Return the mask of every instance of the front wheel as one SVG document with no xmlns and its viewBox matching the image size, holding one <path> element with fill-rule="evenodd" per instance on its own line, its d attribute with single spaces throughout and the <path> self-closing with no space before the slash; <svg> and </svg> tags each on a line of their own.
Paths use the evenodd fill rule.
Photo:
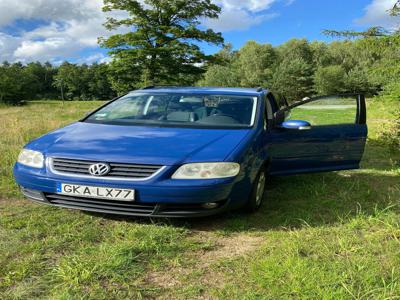
<svg viewBox="0 0 400 300">
<path fill-rule="evenodd" d="M 266 181 L 266 175 L 265 170 L 261 170 L 259 174 L 258 174 L 254 183 L 251 195 L 245 207 L 246 211 L 250 212 L 254 212 L 256 211 L 262 206 L 264 198 Z"/>
</svg>

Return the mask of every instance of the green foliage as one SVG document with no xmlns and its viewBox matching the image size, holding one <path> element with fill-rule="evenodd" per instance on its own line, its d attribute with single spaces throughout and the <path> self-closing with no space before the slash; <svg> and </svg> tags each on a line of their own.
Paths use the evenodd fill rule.
<svg viewBox="0 0 400 300">
<path fill-rule="evenodd" d="M 88 75 L 87 77 L 88 87 L 88 100 L 96 99 L 101 100 L 106 100 L 115 97 L 115 93 L 112 88 L 109 78 L 108 79 L 109 73 L 109 65 L 102 63 L 104 64 L 94 64 L 88 67 L 87 71 Z"/>
<path fill-rule="evenodd" d="M 346 74 L 344 68 L 339 65 L 331 65 L 333 66 L 322 67 L 318 68 L 315 74 L 315 90 L 317 94 L 324 95 L 335 94 L 339 94 L 345 91 L 345 78 Z"/>
<path fill-rule="evenodd" d="M 364 93 L 368 96 L 377 94 L 382 91 L 387 91 L 389 86 L 400 78 L 400 35 L 394 34 L 386 37 L 369 37 L 355 40 L 335 41 L 331 43 L 315 42 L 310 43 L 303 39 L 299 40 L 293 39 L 275 48 L 267 44 L 265 45 L 250 42 L 236 52 L 231 49 L 225 49 L 215 55 L 217 63 L 210 66 L 198 85 L 221 86 L 266 87 L 279 94 L 283 94 L 291 101 L 298 100 L 304 97 L 318 94 L 341 93 Z"/>
<path fill-rule="evenodd" d="M 393 17 L 399 16 L 400 14 L 400 0 L 396 2 L 393 7 L 390 11 L 390 15 Z"/>
<path fill-rule="evenodd" d="M 270 86 L 272 82 L 273 72 L 273 66 L 276 62 L 277 56 L 275 49 L 269 44 L 259 44 L 254 41 L 249 41 L 238 51 L 237 67 L 237 71 L 240 75 L 240 86 L 249 87 L 263 87 Z"/>
<path fill-rule="evenodd" d="M 198 82 L 198 85 L 203 86 L 226 86 L 230 87 L 239 86 L 241 78 L 238 73 L 237 69 L 230 66 L 213 65 L 209 67 L 202 80 Z"/>
<path fill-rule="evenodd" d="M 112 86 L 108 78 L 109 68 L 106 64 L 94 64 L 90 66 L 85 64 L 81 65 L 72 64 L 65 61 L 58 69 L 57 73 L 54 77 L 54 86 L 63 93 L 62 95 L 65 99 L 72 100 L 91 100 L 96 99 L 103 100 L 113 98 L 115 94 L 112 89 Z"/>
<path fill-rule="evenodd" d="M 158 84 L 192 85 L 196 83 L 203 86 L 266 87 L 279 94 L 283 94 L 291 101 L 318 94 L 354 92 L 363 92 L 369 96 L 379 94 L 396 101 L 400 98 L 398 83 L 400 76 L 400 32 L 384 32 L 373 28 L 353 40 L 335 41 L 330 43 L 310 42 L 304 39 L 293 39 L 277 47 L 250 41 L 237 51 L 229 44 L 213 56 L 207 56 L 199 48 L 199 42 L 206 42 L 220 45 L 223 40 L 220 34 L 209 30 L 202 30 L 199 22 L 203 17 L 216 18 L 221 10 L 208 0 L 198 0 L 194 1 L 180 0 L 160 1 L 156 0 L 136 1 L 106 0 L 104 11 L 121 10 L 129 11 L 129 17 L 117 20 L 112 18 L 105 25 L 110 30 L 122 27 L 135 28 L 131 32 L 112 36 L 108 39 L 101 39 L 102 46 L 110 48 L 114 59 L 110 64 L 78 65 L 64 62 L 59 68 L 50 64 L 32 63 L 26 65 L 6 63 L 0 66 L 0 101 L 6 103 L 18 103 L 23 100 L 50 98 L 61 98 L 62 91 L 65 99 L 107 99 L 147 85 Z M 398 2 L 389 13 L 398 17 L 400 4 Z"/>
<path fill-rule="evenodd" d="M 55 77 L 55 86 L 60 89 L 64 89 L 65 98 L 70 99 L 75 99 L 77 100 L 81 97 L 86 98 L 85 92 L 87 89 L 87 66 L 85 65 L 81 67 L 75 65 L 67 62 L 64 62 L 59 68 L 56 76 Z"/>
<path fill-rule="evenodd" d="M 232 50 L 233 48 L 231 44 L 226 44 L 223 49 L 218 52 L 214 55 L 214 61 L 207 66 L 207 71 L 199 82 L 197 82 L 197 85 L 202 86 L 222 86 L 239 87 L 241 82 L 241 77 L 239 73 L 237 60 L 239 55 L 238 52 Z"/>
<path fill-rule="evenodd" d="M 393 149 L 400 149 L 400 109 L 397 109 L 394 113 L 395 118 L 392 122 L 384 124 L 383 128 L 382 129 L 379 134 L 379 141 L 383 144 L 390 146 Z"/>
<path fill-rule="evenodd" d="M 57 72 L 57 68 L 53 66 L 48 62 L 43 64 L 39 62 L 33 62 L 26 65 L 26 72 L 32 76 L 33 80 L 29 88 L 30 99 L 54 99 L 57 94 L 57 91 L 53 85 L 54 76 Z"/>
<path fill-rule="evenodd" d="M 33 86 L 36 78 L 32 75 L 26 67 L 19 63 L 11 64 L 5 63 L 2 65 L 0 65 L 0 103 L 15 105 L 20 104 L 24 100 L 28 99 L 30 95 L 29 92 L 29 88 Z"/>
<path fill-rule="evenodd" d="M 345 91 L 353 93 L 365 93 L 369 95 L 372 94 L 376 93 L 377 88 L 370 82 L 368 70 L 364 68 L 360 67 L 355 67 L 357 68 L 352 69 L 346 74 L 344 79 L 345 87 Z"/>
<path fill-rule="evenodd" d="M 101 39 L 101 45 L 106 48 L 111 49 L 110 53 L 113 58 L 112 66 L 113 86 L 119 89 L 125 89 L 131 86 L 160 84 L 165 83 L 179 83 L 186 75 L 199 77 L 204 71 L 203 65 L 213 58 L 204 54 L 198 45 L 199 42 L 220 45 L 224 42 L 220 33 L 216 33 L 210 29 L 204 30 L 199 28 L 201 18 L 217 18 L 220 12 L 220 8 L 209 0 L 196 0 L 192 1 L 182 0 L 161 1 L 157 0 L 147 0 L 143 3 L 139 1 L 105 0 L 104 11 L 122 10 L 129 13 L 129 17 L 124 19 L 109 18 L 105 25 L 107 29 L 112 30 L 122 27 L 129 27 L 135 29 L 125 34 L 116 34 L 107 39 Z M 127 69 L 135 68 L 136 72 L 125 73 Z M 120 78 L 121 73 L 125 74 Z"/>
<path fill-rule="evenodd" d="M 273 82 L 271 88 L 273 91 L 286 96 L 287 99 L 291 102 L 300 100 L 306 96 L 310 96 L 313 92 L 313 66 L 305 61 L 303 58 L 289 58 L 283 60 L 278 66 L 275 70 L 274 75 Z"/>
<path fill-rule="evenodd" d="M 387 35 L 388 31 L 382 27 L 376 26 L 378 27 L 372 27 L 365 31 L 344 30 L 345 31 L 329 30 L 322 30 L 323 34 L 336 38 L 353 38 L 362 37 L 364 38 L 374 36 L 374 37 L 383 36 Z"/>
<path fill-rule="evenodd" d="M 304 60 L 304 62 L 308 64 L 312 64 L 314 59 L 313 52 L 309 42 L 305 39 L 292 39 L 288 41 L 277 47 L 277 51 L 279 52 L 280 56 L 280 60 L 291 60 L 300 59 Z"/>
<path fill-rule="evenodd" d="M 19 63 L 11 64 L 5 61 L 0 67 L 0 103 L 11 104 L 18 104 L 24 100 L 47 99 L 61 99 L 61 88 L 64 93 L 64 98 L 70 100 L 74 99 L 81 100 L 94 100 L 92 99 L 104 100 L 113 98 L 117 94 L 113 91 L 109 76 L 110 71 L 108 64 L 78 65 L 65 62 L 59 67 L 47 63 L 33 62 L 26 65 Z"/>
</svg>

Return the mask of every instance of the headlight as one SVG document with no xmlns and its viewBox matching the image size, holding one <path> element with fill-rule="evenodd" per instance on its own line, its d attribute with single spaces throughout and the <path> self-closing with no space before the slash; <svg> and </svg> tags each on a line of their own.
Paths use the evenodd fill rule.
<svg viewBox="0 0 400 300">
<path fill-rule="evenodd" d="M 236 163 L 222 162 L 218 163 L 197 163 L 187 164 L 182 166 L 173 174 L 172 179 L 210 179 L 225 178 L 234 177 L 239 174 L 240 169 L 240 165 Z"/>
<path fill-rule="evenodd" d="M 25 149 L 23 149 L 19 155 L 18 158 L 18 163 L 31 167 L 36 168 L 42 168 L 44 165 L 44 157 L 42 153 L 36 151 Z"/>
</svg>

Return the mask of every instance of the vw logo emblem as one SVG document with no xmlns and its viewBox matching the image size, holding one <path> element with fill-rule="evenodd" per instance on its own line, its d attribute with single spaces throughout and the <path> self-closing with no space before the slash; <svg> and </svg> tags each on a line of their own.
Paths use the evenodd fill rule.
<svg viewBox="0 0 400 300">
<path fill-rule="evenodd" d="M 98 163 L 90 166 L 89 169 L 88 168 L 90 174 L 94 176 L 103 176 L 109 173 L 110 171 L 111 170 L 109 165 L 105 163 Z"/>
</svg>

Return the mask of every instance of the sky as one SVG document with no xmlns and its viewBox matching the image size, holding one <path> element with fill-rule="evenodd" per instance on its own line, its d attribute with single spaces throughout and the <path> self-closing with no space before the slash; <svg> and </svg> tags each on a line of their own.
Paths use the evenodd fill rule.
<svg viewBox="0 0 400 300">
<path fill-rule="evenodd" d="M 103 0 L 0 0 L 0 61 L 18 61 L 28 63 L 32 61 L 49 61 L 54 64 L 59 64 L 63 61 L 78 63 L 108 62 L 107 49 L 103 49 L 98 46 L 98 36 L 107 37 L 118 32 L 109 32 L 103 26 L 107 15 L 101 11 Z M 249 40 L 254 40 L 260 43 L 270 43 L 274 45 L 278 45 L 292 38 L 306 38 L 310 40 L 331 41 L 320 32 L 324 29 L 330 29 L 341 30 L 346 29 L 363 30 L 371 26 L 382 26 L 389 29 L 394 27 L 397 21 L 387 15 L 387 10 L 393 6 L 396 0 L 232 0 L 211 0 L 223 9 L 219 19 L 203 19 L 201 27 L 211 28 L 218 32 L 222 32 L 226 42 L 232 44 L 237 50 Z M 201 44 L 204 51 L 209 54 L 216 52 L 220 49 L 206 44 Z M 120 18 L 125 16 L 125 12 L 113 11 L 108 16 Z"/>
</svg>

